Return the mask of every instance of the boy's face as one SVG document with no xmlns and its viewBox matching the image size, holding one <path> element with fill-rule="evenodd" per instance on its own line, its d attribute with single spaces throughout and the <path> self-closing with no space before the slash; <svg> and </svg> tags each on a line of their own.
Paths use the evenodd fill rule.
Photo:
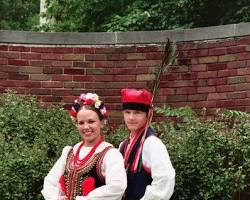
<svg viewBox="0 0 250 200">
<path fill-rule="evenodd" d="M 147 113 L 142 111 L 128 109 L 124 109 L 126 110 L 123 110 L 123 114 L 125 123 L 127 127 L 131 133 L 132 134 L 134 134 L 146 124 L 147 120 Z"/>
</svg>

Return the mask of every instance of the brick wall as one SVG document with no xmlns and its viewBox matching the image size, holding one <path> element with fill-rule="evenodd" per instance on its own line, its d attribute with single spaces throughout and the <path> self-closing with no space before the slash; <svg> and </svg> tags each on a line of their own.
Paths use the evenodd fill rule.
<svg viewBox="0 0 250 200">
<path fill-rule="evenodd" d="M 46 104 L 62 104 L 72 102 L 80 93 L 89 91 L 98 93 L 104 101 L 110 111 L 110 121 L 119 123 L 121 119 L 120 89 L 125 87 L 142 88 L 150 88 L 152 84 L 153 73 L 160 64 L 163 53 L 164 45 L 162 42 L 152 43 L 124 44 L 64 45 L 24 44 L 4 43 L 3 40 L 0 46 L 0 92 L 3 93 L 7 88 L 15 90 L 20 94 L 37 96 L 40 100 Z M 176 41 L 177 47 L 179 53 L 178 60 L 169 73 L 162 75 L 157 97 L 155 102 L 156 106 L 161 106 L 165 104 L 176 107 L 185 106 L 190 106 L 197 110 L 201 110 L 205 106 L 208 110 L 208 115 L 212 114 L 216 108 L 227 108 L 250 112 L 250 35 L 247 35 L 207 40 L 180 41 Z"/>
</svg>

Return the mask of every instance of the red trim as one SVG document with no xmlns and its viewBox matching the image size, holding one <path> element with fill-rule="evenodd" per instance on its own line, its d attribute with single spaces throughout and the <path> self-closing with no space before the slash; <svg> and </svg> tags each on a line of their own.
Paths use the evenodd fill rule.
<svg viewBox="0 0 250 200">
<path fill-rule="evenodd" d="M 151 174 L 151 168 L 148 167 L 143 164 L 142 163 L 142 168 L 149 174 Z"/>
</svg>

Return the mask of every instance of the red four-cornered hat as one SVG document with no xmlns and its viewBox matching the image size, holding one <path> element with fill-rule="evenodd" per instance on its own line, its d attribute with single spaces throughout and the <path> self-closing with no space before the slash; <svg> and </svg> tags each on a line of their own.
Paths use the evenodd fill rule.
<svg viewBox="0 0 250 200">
<path fill-rule="evenodd" d="M 141 103 L 146 105 L 150 105 L 151 103 L 152 96 L 151 93 L 144 89 L 140 90 L 132 89 L 123 89 L 121 90 L 122 98 L 122 103 Z"/>
</svg>

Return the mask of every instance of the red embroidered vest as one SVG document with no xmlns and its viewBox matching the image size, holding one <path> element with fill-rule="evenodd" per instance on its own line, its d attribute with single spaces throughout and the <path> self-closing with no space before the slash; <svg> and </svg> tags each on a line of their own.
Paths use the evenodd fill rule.
<svg viewBox="0 0 250 200">
<path fill-rule="evenodd" d="M 105 177 L 102 175 L 101 170 L 101 166 L 103 158 L 105 154 L 111 147 L 109 147 L 111 146 L 107 147 L 102 151 L 96 154 L 84 164 L 78 167 L 76 167 L 71 164 L 74 158 L 73 149 L 71 149 L 68 155 L 66 163 L 64 175 L 63 176 L 64 180 L 60 182 L 61 186 L 69 200 L 74 200 L 76 196 L 85 196 L 92 190 L 105 184 Z"/>
</svg>

